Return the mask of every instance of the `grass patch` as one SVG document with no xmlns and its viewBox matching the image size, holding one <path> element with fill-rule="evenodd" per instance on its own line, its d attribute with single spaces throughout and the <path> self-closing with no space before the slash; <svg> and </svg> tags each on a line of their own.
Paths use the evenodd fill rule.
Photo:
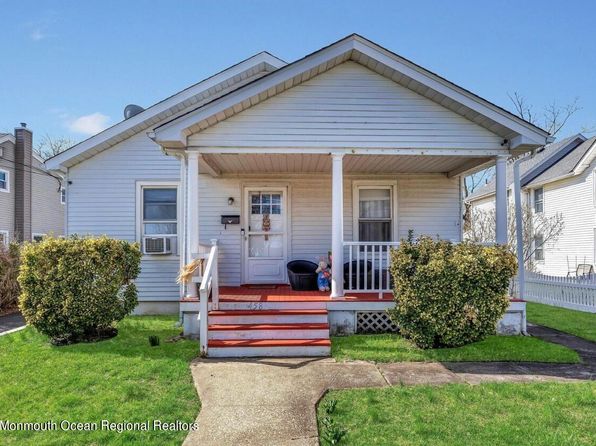
<svg viewBox="0 0 596 446">
<path fill-rule="evenodd" d="M 320 430 L 324 429 L 322 422 L 327 415 L 325 408 L 330 406 L 328 401 L 337 400 L 331 419 L 336 425 L 347 429 L 347 434 L 340 444 L 359 445 L 466 445 L 470 446 L 501 445 L 534 445 L 549 446 L 572 445 L 593 445 L 596 439 L 596 382 L 566 384 L 550 383 L 514 384 L 508 383 L 475 385 L 452 384 L 439 387 L 425 386 L 346 390 L 329 392 L 320 403 L 317 410 Z"/>
<path fill-rule="evenodd" d="M 338 360 L 362 360 L 378 362 L 421 361 L 519 361 L 569 363 L 576 363 L 581 360 L 576 352 L 566 347 L 541 340 L 537 338 L 521 336 L 490 336 L 482 341 L 456 348 L 429 349 L 425 350 L 419 348 L 409 341 L 396 334 L 381 334 L 377 335 L 356 335 L 337 337 L 332 337 L 332 356 Z"/>
<path fill-rule="evenodd" d="M 48 338 L 29 328 L 0 338 L 0 419 L 15 422 L 36 422 L 68 420 L 74 422 L 99 422 L 103 419 L 115 422 L 138 422 L 156 419 L 166 422 L 193 422 L 201 406 L 192 381 L 189 363 L 198 353 L 197 343 L 192 341 L 164 342 L 154 348 L 149 345 L 148 335 L 158 335 L 163 341 L 181 332 L 173 326 L 177 318 L 166 316 L 127 317 L 118 324 L 119 335 L 106 341 L 56 347 L 49 344 Z M 188 432 L 183 431 L 150 431 L 128 431 L 121 433 L 97 430 L 88 432 L 64 432 L 60 430 L 48 432 L 2 432 L 2 445 L 28 445 L 97 444 L 124 445 L 132 444 L 153 445 L 181 444 Z"/>
<path fill-rule="evenodd" d="M 559 330 L 591 341 L 596 342 L 596 314 L 562 308 L 536 303 L 527 302 L 527 318 L 529 322 Z"/>
</svg>

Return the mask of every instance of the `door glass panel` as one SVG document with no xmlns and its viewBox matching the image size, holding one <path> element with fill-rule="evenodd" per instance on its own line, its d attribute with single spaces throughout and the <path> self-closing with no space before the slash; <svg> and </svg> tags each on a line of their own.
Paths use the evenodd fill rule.
<svg viewBox="0 0 596 446">
<path fill-rule="evenodd" d="M 249 257 L 283 257 L 283 235 L 249 235 Z"/>
</svg>

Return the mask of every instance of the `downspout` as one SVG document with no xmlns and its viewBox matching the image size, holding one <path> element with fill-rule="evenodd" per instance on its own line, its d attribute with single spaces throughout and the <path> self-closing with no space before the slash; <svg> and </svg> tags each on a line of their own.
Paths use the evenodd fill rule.
<svg viewBox="0 0 596 446">
<path fill-rule="evenodd" d="M 514 185 L 516 236 L 516 248 L 518 264 L 518 298 L 523 299 L 525 295 L 525 264 L 523 250 L 523 224 L 521 198 L 520 163 L 521 165 L 522 158 L 518 158 L 513 165 Z M 527 334 L 525 322 L 522 327 L 522 333 Z"/>
</svg>

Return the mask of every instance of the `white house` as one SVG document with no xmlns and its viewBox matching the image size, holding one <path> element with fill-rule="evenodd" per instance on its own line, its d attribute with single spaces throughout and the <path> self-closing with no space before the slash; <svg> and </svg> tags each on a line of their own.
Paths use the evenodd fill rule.
<svg viewBox="0 0 596 446">
<path fill-rule="evenodd" d="M 576 275 L 578 266 L 587 265 L 582 271 L 596 266 L 596 136 L 588 139 L 581 134 L 577 134 L 546 146 L 534 154 L 527 154 L 520 165 L 521 184 L 525 202 L 530 205 L 534 213 L 542 213 L 547 217 L 551 217 L 558 213 L 562 215 L 564 226 L 562 234 L 556 241 L 544 241 L 544 235 L 538 231 L 533 235 L 536 249 L 534 253 L 534 263 L 539 271 L 544 274 L 560 276 Z M 491 181 L 470 195 L 468 200 L 472 207 L 472 220 L 480 213 L 494 209 L 495 195 L 495 181 Z M 508 192 L 513 189 L 512 163 L 509 163 L 507 171 Z"/>
<path fill-rule="evenodd" d="M 428 234 L 455 241 L 462 240 L 462 212 L 461 179 L 466 172 L 496 162 L 499 182 L 497 241 L 506 241 L 505 167 L 507 158 L 545 145 L 548 133 L 478 96 L 360 36 L 353 34 L 290 64 L 264 51 L 137 113 L 48 161 L 48 165 L 68 177 L 67 233 L 100 234 L 141 242 L 145 252 L 138 284 L 140 295 L 139 313 L 183 311 L 186 332 L 197 331 L 197 313 L 201 312 L 201 348 L 213 355 L 308 354 L 325 354 L 329 349 L 328 329 L 351 331 L 370 325 L 388 324 L 382 311 L 390 305 L 388 269 L 389 249 L 413 230 L 415 235 Z M 289 289 L 286 263 L 297 258 L 317 262 L 333 252 L 331 292 L 296 292 Z M 194 280 L 200 287 L 176 285 L 178 269 L 198 257 L 206 260 Z"/>
</svg>

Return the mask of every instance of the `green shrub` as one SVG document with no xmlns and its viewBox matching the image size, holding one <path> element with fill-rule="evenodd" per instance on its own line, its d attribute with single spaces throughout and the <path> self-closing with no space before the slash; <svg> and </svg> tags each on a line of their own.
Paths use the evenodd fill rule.
<svg viewBox="0 0 596 446">
<path fill-rule="evenodd" d="M 131 312 L 137 304 L 137 290 L 132 280 L 139 275 L 141 254 L 138 244 L 104 237 L 96 238 L 47 238 L 37 243 L 26 243 L 21 250 L 21 268 L 18 280 L 22 290 L 19 306 L 27 322 L 51 338 L 56 343 L 74 342 L 93 339 L 114 331 L 113 325 Z"/>
<path fill-rule="evenodd" d="M 17 279 L 19 268 L 19 245 L 16 243 L 10 243 L 7 247 L 0 242 L 0 313 L 17 307 L 20 290 Z"/>
<path fill-rule="evenodd" d="M 416 241 L 403 241 L 398 248 L 392 251 L 391 271 L 394 281 L 394 298 L 397 306 L 389 312 L 391 318 L 400 328 L 401 333 L 422 348 L 456 347 L 480 340 L 495 332 L 497 322 L 504 314 L 509 304 L 507 293 L 510 279 L 517 271 L 516 258 L 503 246 L 493 246 L 487 247 L 468 242 L 459 244 L 434 240 L 429 237 L 422 237 Z"/>
</svg>

